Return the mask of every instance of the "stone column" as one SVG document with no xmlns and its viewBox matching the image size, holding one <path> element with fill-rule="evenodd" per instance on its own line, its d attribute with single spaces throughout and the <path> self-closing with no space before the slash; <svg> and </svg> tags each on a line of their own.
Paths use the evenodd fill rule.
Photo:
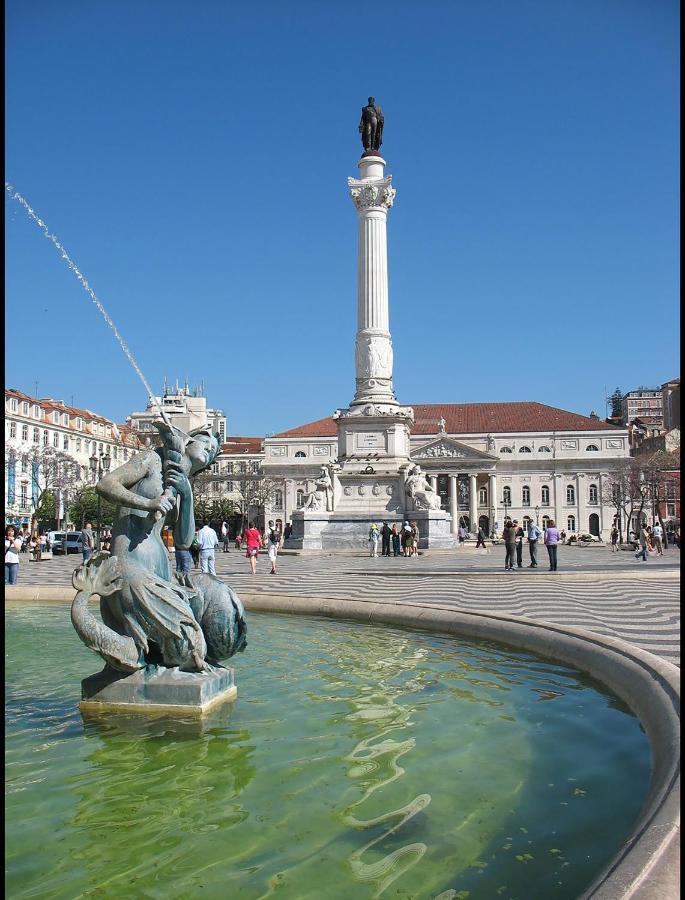
<svg viewBox="0 0 685 900">
<path fill-rule="evenodd" d="M 356 391 L 351 406 L 369 403 L 396 403 L 392 382 L 393 354 L 389 325 L 386 223 L 388 210 L 393 204 L 396 191 L 391 185 L 392 176 L 384 176 L 385 160 L 378 156 L 365 156 L 359 161 L 360 179 L 348 178 L 350 194 L 358 212 L 358 315 L 355 356 Z"/>
<path fill-rule="evenodd" d="M 438 487 L 438 477 L 435 475 L 429 475 L 428 478 L 430 483 L 433 490 L 433 491 L 437 493 Z"/>
<path fill-rule="evenodd" d="M 477 534 L 478 529 L 477 516 L 477 476 L 474 474 L 469 474 L 469 506 L 470 532 L 473 534 Z"/>
<path fill-rule="evenodd" d="M 459 516 L 458 509 L 457 482 L 457 476 L 453 474 L 449 474 L 449 501 L 451 520 L 451 533 L 456 534 L 458 530 L 458 520 Z"/>
<path fill-rule="evenodd" d="M 492 512 L 490 524 L 490 535 L 493 536 L 496 522 L 498 517 L 497 503 L 498 503 L 496 474 L 489 474 L 489 507 Z"/>
<path fill-rule="evenodd" d="M 584 532 L 589 532 L 589 526 L 586 505 L 587 499 L 586 495 L 587 489 L 586 477 L 585 473 L 579 473 L 576 478 L 577 486 L 577 523 L 576 527 L 577 533 Z"/>
</svg>

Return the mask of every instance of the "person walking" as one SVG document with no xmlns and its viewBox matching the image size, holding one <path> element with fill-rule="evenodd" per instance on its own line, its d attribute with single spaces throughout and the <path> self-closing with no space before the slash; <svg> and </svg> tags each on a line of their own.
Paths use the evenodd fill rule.
<svg viewBox="0 0 685 900">
<path fill-rule="evenodd" d="M 215 566 L 215 548 L 219 543 L 217 535 L 214 529 L 210 527 L 209 522 L 205 520 L 197 535 L 199 547 L 199 553 L 201 572 L 216 575 Z"/>
<path fill-rule="evenodd" d="M 635 560 L 642 556 L 643 561 L 647 561 L 648 547 L 648 535 L 646 527 L 643 525 L 640 527 L 638 540 L 639 542 L 639 548 L 635 554 Z"/>
<path fill-rule="evenodd" d="M 22 547 L 22 540 L 15 536 L 15 530 L 13 526 L 7 526 L 5 533 L 5 584 L 14 585 L 17 583 L 19 564 L 19 553 Z"/>
<path fill-rule="evenodd" d="M 87 522 L 81 533 L 83 562 L 85 563 L 90 560 L 94 552 L 95 542 L 91 523 Z M 67 534 L 65 531 L 65 556 L 67 548 L 66 546 L 67 538 Z"/>
<path fill-rule="evenodd" d="M 460 524 L 458 527 L 458 542 L 460 546 L 463 546 L 465 541 L 466 533 L 464 526 Z"/>
<path fill-rule="evenodd" d="M 411 555 L 418 558 L 420 534 L 417 523 L 415 522 L 411 522 L 412 541 L 411 551 Z"/>
<path fill-rule="evenodd" d="M 515 550 L 516 538 L 516 529 L 512 520 L 506 520 L 504 524 L 503 533 L 503 538 L 505 546 L 505 571 L 514 569 Z"/>
<path fill-rule="evenodd" d="M 412 535 L 412 530 L 409 521 L 405 521 L 401 533 L 401 541 L 403 556 L 408 557 L 411 553 L 411 545 L 413 540 Z"/>
<path fill-rule="evenodd" d="M 391 537 L 393 553 L 393 557 L 397 557 L 401 554 L 400 543 L 400 533 L 396 524 L 393 524 L 391 531 Z"/>
<path fill-rule="evenodd" d="M 242 547 L 242 541 L 243 537 L 239 529 L 236 533 L 235 538 L 235 549 L 240 550 Z"/>
<path fill-rule="evenodd" d="M 285 540 L 289 539 L 292 533 L 292 524 L 289 522 L 287 522 L 284 529 L 283 535 L 283 539 Z"/>
<path fill-rule="evenodd" d="M 262 546 L 262 538 L 257 528 L 255 527 L 254 522 L 250 522 L 248 527 L 245 531 L 243 537 L 246 544 L 246 557 L 249 559 L 252 575 L 256 575 L 256 566 L 260 547 Z"/>
<path fill-rule="evenodd" d="M 229 531 L 228 526 L 226 521 L 223 521 L 221 527 L 221 535 L 223 544 L 223 548 L 222 552 L 226 553 L 229 552 Z"/>
<path fill-rule="evenodd" d="M 561 537 L 559 530 L 556 528 L 554 520 L 549 520 L 544 533 L 544 542 L 547 547 L 550 565 L 550 571 L 557 572 L 557 550 Z"/>
<path fill-rule="evenodd" d="M 270 520 L 268 523 L 268 528 L 265 536 L 268 552 L 269 559 L 271 564 L 271 569 L 269 574 L 276 574 L 276 563 L 278 550 L 281 542 L 281 537 L 280 533 L 275 527 L 274 521 Z"/>
<path fill-rule="evenodd" d="M 528 532 L 527 536 L 531 563 L 530 561 L 529 567 L 537 567 L 537 549 L 540 536 L 542 536 L 542 532 L 538 525 L 531 522 L 529 522 Z"/>
<path fill-rule="evenodd" d="M 376 524 L 372 523 L 370 527 L 368 539 L 370 548 L 370 557 L 377 557 L 378 555 L 377 548 L 378 550 L 378 543 L 380 536 L 378 528 Z"/>
<path fill-rule="evenodd" d="M 194 566 L 195 569 L 198 569 L 200 565 L 200 548 L 198 534 L 200 529 L 196 527 L 196 531 L 190 546 L 190 551 Z"/>
<path fill-rule="evenodd" d="M 176 566 L 176 572 L 183 574 L 189 574 L 191 570 L 192 560 L 191 550 L 185 548 L 181 548 L 175 545 L 174 546 L 174 550 Z"/>
<path fill-rule="evenodd" d="M 663 529 L 658 521 L 653 527 L 652 531 L 652 535 L 654 547 L 656 551 L 659 556 L 663 555 Z"/>
<path fill-rule="evenodd" d="M 619 532 L 617 526 L 614 524 L 611 530 L 610 537 L 612 549 L 612 553 L 615 552 L 619 552 L 619 545 L 618 547 L 619 539 Z"/>
<path fill-rule="evenodd" d="M 513 525 L 515 529 L 516 545 L 515 543 L 517 567 L 522 569 L 523 565 L 522 561 L 523 557 L 523 546 L 524 532 L 523 528 L 519 525 L 518 520 L 514 520 Z"/>
<path fill-rule="evenodd" d="M 477 538 L 476 549 L 481 546 L 484 548 L 486 547 L 485 540 L 485 535 L 483 527 L 479 526 L 477 530 Z"/>
</svg>

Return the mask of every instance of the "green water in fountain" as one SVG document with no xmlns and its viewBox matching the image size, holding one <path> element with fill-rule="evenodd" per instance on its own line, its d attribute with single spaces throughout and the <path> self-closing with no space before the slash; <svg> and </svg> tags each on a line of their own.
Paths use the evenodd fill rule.
<svg viewBox="0 0 685 900">
<path fill-rule="evenodd" d="M 77 644 L 66 607 L 20 607 L 7 611 L 6 891 L 9 898 L 267 898 L 437 898 L 448 900 L 575 898 L 623 843 L 646 795 L 650 751 L 638 722 L 618 700 L 576 671 L 510 648 L 397 629 L 296 617 L 250 614 L 250 649 L 235 661 L 239 699 L 200 723 L 118 717 L 84 723 L 77 707 L 80 679 L 99 669 L 99 661 Z"/>
</svg>

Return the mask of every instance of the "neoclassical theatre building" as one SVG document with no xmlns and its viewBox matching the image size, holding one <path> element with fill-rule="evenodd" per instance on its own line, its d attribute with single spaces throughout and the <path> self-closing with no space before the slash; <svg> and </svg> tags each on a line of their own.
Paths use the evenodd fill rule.
<svg viewBox="0 0 685 900">
<path fill-rule="evenodd" d="M 418 464 L 442 499 L 442 508 L 450 514 L 453 533 L 461 523 L 473 534 L 481 525 L 488 537 L 500 532 L 506 514 L 523 522 L 531 520 L 543 525 L 551 519 L 570 534 L 588 532 L 607 541 L 613 521 L 614 509 L 607 494 L 606 480 L 618 461 L 629 456 L 628 431 L 592 417 L 587 417 L 535 402 L 510 402 L 506 403 L 412 404 L 415 419 L 410 438 L 411 465 Z M 288 522 L 294 510 L 303 508 L 323 464 L 333 463 L 340 454 L 336 422 L 331 416 L 265 438 L 263 474 L 280 485 L 265 512 L 265 518 Z M 387 522 L 399 521 L 402 514 L 388 506 Z M 375 461 L 372 449 L 366 454 L 370 465 Z"/>
</svg>

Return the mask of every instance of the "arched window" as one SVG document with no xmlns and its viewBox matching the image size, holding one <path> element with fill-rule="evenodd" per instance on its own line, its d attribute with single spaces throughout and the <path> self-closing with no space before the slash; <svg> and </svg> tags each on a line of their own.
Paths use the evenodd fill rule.
<svg viewBox="0 0 685 900">
<path fill-rule="evenodd" d="M 274 508 L 279 510 L 283 508 L 283 492 L 280 490 L 274 490 Z"/>
<path fill-rule="evenodd" d="M 566 500 L 567 504 L 575 504 L 575 489 L 573 485 L 568 485 L 566 489 Z"/>
<path fill-rule="evenodd" d="M 567 519 L 568 532 L 576 532 L 576 520 L 574 515 L 569 515 Z"/>
<path fill-rule="evenodd" d="M 550 502 L 550 491 L 548 485 L 543 485 L 541 489 L 541 505 L 549 506 Z"/>
<path fill-rule="evenodd" d="M 594 444 L 590 444 L 586 446 L 586 451 L 598 452 L 600 448 L 596 445 Z"/>
<path fill-rule="evenodd" d="M 521 446 L 518 452 L 521 453 L 531 453 L 532 451 L 530 447 L 526 446 Z"/>
<path fill-rule="evenodd" d="M 511 489 L 508 485 L 503 488 L 503 502 L 507 505 L 511 505 Z"/>
<path fill-rule="evenodd" d="M 546 445 L 543 445 L 538 448 L 538 452 L 545 453 L 550 453 L 551 451 L 550 447 Z"/>
<path fill-rule="evenodd" d="M 548 525 L 549 525 L 550 517 L 546 515 L 545 514 L 542 518 L 542 526 L 543 530 L 547 529 Z"/>
<path fill-rule="evenodd" d="M 298 489 L 296 493 L 296 504 L 297 508 L 302 508 L 304 505 L 304 497 L 305 495 L 303 489 Z"/>
<path fill-rule="evenodd" d="M 479 506 L 487 506 L 488 500 L 488 491 L 486 487 L 481 487 L 479 490 Z"/>
<path fill-rule="evenodd" d="M 530 487 L 526 485 L 522 489 L 522 506 L 530 506 Z"/>
<path fill-rule="evenodd" d="M 298 451 L 294 454 L 295 458 L 306 458 L 306 453 L 302 451 Z"/>
<path fill-rule="evenodd" d="M 598 490 L 596 485 L 592 484 L 589 487 L 589 504 L 596 504 L 598 501 Z"/>
<path fill-rule="evenodd" d="M 527 515 L 525 517 L 524 515 L 522 522 L 522 526 L 523 530 L 527 533 L 528 530 L 531 525 L 532 521 L 531 517 Z"/>
<path fill-rule="evenodd" d="M 507 446 L 504 446 L 500 448 L 500 452 L 503 453 L 512 453 L 512 448 Z"/>
</svg>

